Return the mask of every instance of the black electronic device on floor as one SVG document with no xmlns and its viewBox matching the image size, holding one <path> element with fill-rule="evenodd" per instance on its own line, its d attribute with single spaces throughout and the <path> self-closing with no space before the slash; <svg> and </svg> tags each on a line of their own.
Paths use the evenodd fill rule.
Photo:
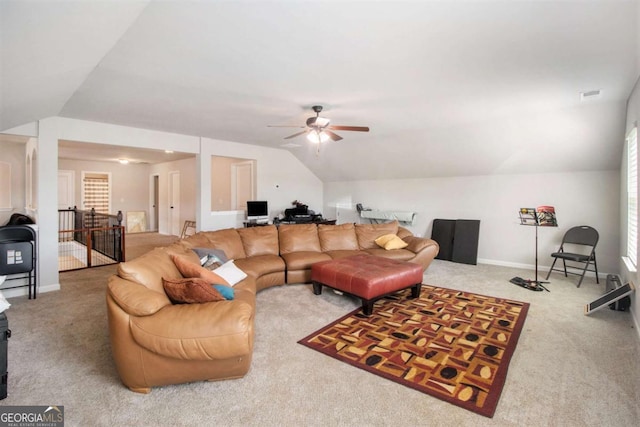
<svg viewBox="0 0 640 427">
<path fill-rule="evenodd" d="M 8 320 L 4 312 L 0 314 L 0 399 L 3 399 L 7 397 L 8 370 L 8 338 L 11 336 L 11 332 L 8 328 Z"/>
<path fill-rule="evenodd" d="M 631 304 L 631 299 L 629 295 L 628 295 L 609 304 L 609 308 L 612 310 L 621 311 L 627 311 Z M 608 274 L 606 280 L 606 288 L 605 286 L 606 294 L 613 290 L 622 286 L 620 276 L 612 274 Z"/>
<path fill-rule="evenodd" d="M 594 301 L 590 303 L 585 305 L 584 310 L 584 314 L 588 315 L 607 306 L 611 307 L 611 303 L 612 304 L 624 298 L 632 293 L 635 289 L 634 285 L 630 282 L 613 289 L 607 292 L 602 296 Z"/>
</svg>

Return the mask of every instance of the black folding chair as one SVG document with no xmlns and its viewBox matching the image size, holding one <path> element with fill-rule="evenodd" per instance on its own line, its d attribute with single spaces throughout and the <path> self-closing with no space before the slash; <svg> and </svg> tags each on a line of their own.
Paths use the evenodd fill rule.
<svg viewBox="0 0 640 427">
<path fill-rule="evenodd" d="M 29 288 L 29 299 L 36 298 L 37 287 L 36 256 L 36 233 L 34 229 L 27 225 L 8 225 L 0 227 L 0 275 L 4 275 L 11 276 L 5 281 L 27 279 L 27 285 Z M 2 288 L 9 289 L 20 287 L 26 285 L 20 285 L 16 286 Z"/>
<path fill-rule="evenodd" d="M 596 275 L 596 282 L 599 283 L 595 250 L 599 237 L 598 232 L 593 228 L 589 226 L 577 226 L 569 229 L 564 236 L 562 242 L 558 251 L 551 254 L 554 259 L 553 263 L 546 277 L 548 280 L 552 271 L 563 271 L 566 278 L 568 274 L 580 275 L 580 279 L 577 285 L 579 288 L 587 271 L 593 271 Z M 567 249 L 580 246 L 584 247 L 584 253 L 567 251 Z M 558 259 L 562 259 L 563 265 L 563 269 L 554 269 L 555 264 Z M 567 265 L 567 260 L 581 265 L 582 266 Z M 574 269 L 582 271 L 578 272 L 568 271 L 567 267 Z M 593 269 L 588 268 L 593 263 Z M 565 245 L 570 245 L 566 249 Z"/>
</svg>

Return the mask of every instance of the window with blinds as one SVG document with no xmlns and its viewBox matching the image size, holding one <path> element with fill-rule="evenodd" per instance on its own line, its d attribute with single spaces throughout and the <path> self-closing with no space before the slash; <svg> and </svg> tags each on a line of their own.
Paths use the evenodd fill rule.
<svg viewBox="0 0 640 427">
<path fill-rule="evenodd" d="M 637 137 L 637 128 L 633 128 L 627 137 L 627 206 L 627 256 L 630 262 L 635 266 L 637 265 L 638 224 L 638 160 Z"/>
<path fill-rule="evenodd" d="M 96 212 L 108 214 L 110 210 L 110 175 L 107 173 L 93 173 L 83 172 L 83 197 L 84 209 L 87 210 L 94 208 Z"/>
</svg>

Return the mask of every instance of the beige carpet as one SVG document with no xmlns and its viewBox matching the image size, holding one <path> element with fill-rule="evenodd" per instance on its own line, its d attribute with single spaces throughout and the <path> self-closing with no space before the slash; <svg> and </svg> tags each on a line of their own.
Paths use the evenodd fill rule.
<svg viewBox="0 0 640 427">
<path fill-rule="evenodd" d="M 250 372 L 240 380 L 205 382 L 155 388 L 149 396 L 132 393 L 120 384 L 111 357 L 108 339 L 104 291 L 107 276 L 116 270 L 115 265 L 61 274 L 62 290 L 39 295 L 37 299 L 13 298 L 7 314 L 13 335 L 9 342 L 9 375 L 8 396 L 0 405 L 65 405 L 66 426 L 183 426 L 206 425 L 237 426 L 315 426 L 416 425 L 427 426 L 633 426 L 640 418 L 640 342 L 629 313 L 602 310 L 589 317 L 583 316 L 583 306 L 604 292 L 604 285 L 587 278 L 579 289 L 575 287 L 575 279 L 552 275 L 551 292 L 533 292 L 508 283 L 509 278 L 532 276 L 530 271 L 482 265 L 472 266 L 436 260 L 425 274 L 425 283 L 529 302 L 531 306 L 509 369 L 509 374 L 493 419 L 489 419 L 355 368 L 295 343 L 300 339 L 359 306 L 359 301 L 330 292 L 315 296 L 310 285 L 290 285 L 263 290 L 257 296 L 255 353 Z M 160 242 L 148 244 L 127 240 L 128 260 Z"/>
</svg>

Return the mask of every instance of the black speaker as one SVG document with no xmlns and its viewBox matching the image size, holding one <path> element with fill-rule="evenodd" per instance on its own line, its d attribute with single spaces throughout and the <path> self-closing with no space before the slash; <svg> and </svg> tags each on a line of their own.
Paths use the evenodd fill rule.
<svg viewBox="0 0 640 427">
<path fill-rule="evenodd" d="M 453 244 L 456 221 L 454 220 L 438 219 L 434 219 L 433 224 L 431 239 L 437 242 L 440 248 L 436 259 L 447 260 L 451 261 L 453 254 Z"/>
<path fill-rule="evenodd" d="M 434 219 L 431 239 L 436 241 L 440 245 L 440 250 L 436 258 L 461 263 L 477 265 L 477 256 L 480 220 L 466 220 L 460 219 L 456 220 L 438 219 Z"/>
</svg>

